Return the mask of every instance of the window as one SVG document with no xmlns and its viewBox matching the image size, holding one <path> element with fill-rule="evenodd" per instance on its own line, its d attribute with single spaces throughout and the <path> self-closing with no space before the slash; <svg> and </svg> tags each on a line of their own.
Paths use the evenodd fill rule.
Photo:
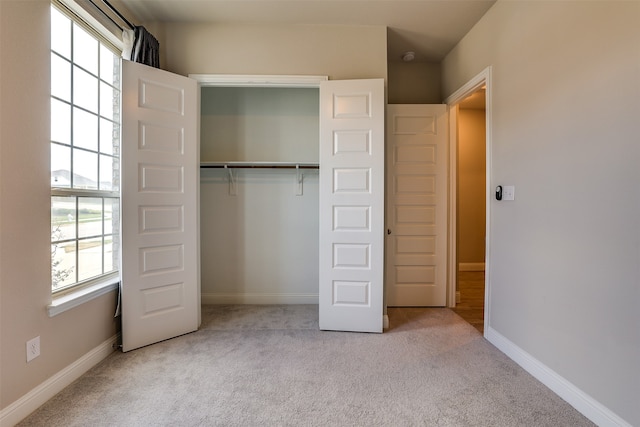
<svg viewBox="0 0 640 427">
<path fill-rule="evenodd" d="M 119 52 L 98 34 L 70 12 L 52 5 L 51 10 L 51 247 L 52 292 L 59 292 L 94 283 L 107 277 L 117 275 L 119 251 L 119 163 L 120 129 L 120 69 Z"/>
</svg>

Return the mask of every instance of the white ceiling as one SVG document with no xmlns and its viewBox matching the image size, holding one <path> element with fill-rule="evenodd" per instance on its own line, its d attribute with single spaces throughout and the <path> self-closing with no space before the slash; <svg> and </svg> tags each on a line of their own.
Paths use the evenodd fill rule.
<svg viewBox="0 0 640 427">
<path fill-rule="evenodd" d="M 158 21 L 171 22 L 289 24 L 342 25 L 382 25 L 388 27 L 388 61 L 401 61 L 402 54 L 407 51 L 416 51 L 416 61 L 440 62 L 444 57 L 484 14 L 496 0 L 119 0 L 142 22 Z"/>
</svg>

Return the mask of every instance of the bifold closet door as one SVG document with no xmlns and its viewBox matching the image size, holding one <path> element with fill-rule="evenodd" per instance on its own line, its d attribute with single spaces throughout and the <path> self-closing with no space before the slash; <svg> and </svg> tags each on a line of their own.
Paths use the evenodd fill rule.
<svg viewBox="0 0 640 427">
<path fill-rule="evenodd" d="M 320 187 L 319 286 L 319 329 L 360 332 L 383 332 L 384 214 L 384 79 L 379 79 L 322 82 L 320 86 Z"/>
<path fill-rule="evenodd" d="M 123 352 L 197 330 L 200 319 L 200 294 L 198 208 L 199 174 L 198 115 L 198 88 L 195 80 L 129 61 L 123 61 L 122 72 L 123 103 L 121 173 L 122 209 L 121 271 L 122 291 L 122 328 Z"/>
</svg>

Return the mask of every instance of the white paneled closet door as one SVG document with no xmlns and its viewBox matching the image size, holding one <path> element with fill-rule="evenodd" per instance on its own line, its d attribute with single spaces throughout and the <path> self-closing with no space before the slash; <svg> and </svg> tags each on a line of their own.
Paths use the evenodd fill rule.
<svg viewBox="0 0 640 427">
<path fill-rule="evenodd" d="M 127 351 L 197 330 L 200 320 L 199 211 L 198 205 L 199 175 L 198 114 L 198 86 L 195 80 L 129 61 L 123 61 L 122 72 L 123 102 L 121 179 L 122 193 L 122 239 L 121 244 L 122 318 L 123 351 Z"/>
<path fill-rule="evenodd" d="M 445 306 L 447 285 L 447 228 L 448 154 L 447 109 L 445 104 L 388 104 L 387 109 L 387 218 L 388 229 L 386 252 L 386 302 L 388 306 Z"/>
<path fill-rule="evenodd" d="M 319 319 L 320 329 L 359 332 L 383 332 L 384 224 L 384 79 L 367 79 L 323 82 L 320 86 L 320 188 Z"/>
</svg>

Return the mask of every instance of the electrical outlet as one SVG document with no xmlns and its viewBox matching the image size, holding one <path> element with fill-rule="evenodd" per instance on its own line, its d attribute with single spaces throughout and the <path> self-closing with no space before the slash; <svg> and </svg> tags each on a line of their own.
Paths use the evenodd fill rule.
<svg viewBox="0 0 640 427">
<path fill-rule="evenodd" d="M 40 355 L 40 336 L 38 336 L 26 342 L 26 357 L 27 362 L 29 362 Z"/>
</svg>

